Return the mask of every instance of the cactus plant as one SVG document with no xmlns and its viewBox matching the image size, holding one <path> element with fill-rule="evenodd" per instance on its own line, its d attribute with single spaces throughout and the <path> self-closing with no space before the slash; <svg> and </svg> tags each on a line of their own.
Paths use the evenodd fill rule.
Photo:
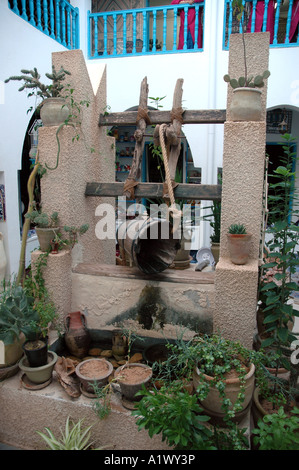
<svg viewBox="0 0 299 470">
<path fill-rule="evenodd" d="M 61 97 L 61 93 L 64 87 L 62 83 L 65 79 L 65 75 L 71 75 L 70 72 L 66 71 L 62 66 L 59 71 L 56 71 L 54 64 L 52 67 L 52 73 L 46 73 L 45 76 L 51 80 L 52 84 L 44 85 L 40 80 L 41 77 L 36 67 L 32 70 L 22 69 L 21 72 L 24 75 L 16 76 L 12 76 L 5 80 L 5 84 L 13 80 L 19 81 L 23 81 L 22 85 L 19 89 L 20 92 L 26 89 L 30 90 L 28 97 L 35 95 L 40 97 L 43 99 L 54 97 Z"/>
<path fill-rule="evenodd" d="M 228 230 L 228 233 L 233 234 L 247 234 L 245 226 L 242 224 L 231 224 Z"/>
<path fill-rule="evenodd" d="M 248 76 L 247 70 L 246 49 L 244 33 L 244 19 L 243 15 L 247 14 L 243 4 L 242 0 L 233 0 L 232 5 L 233 9 L 233 13 L 241 24 L 242 35 L 242 39 L 244 55 L 244 76 L 242 76 L 237 79 L 232 78 L 227 74 L 224 75 L 224 81 L 230 84 L 234 90 L 235 88 L 241 87 L 260 88 L 264 86 L 265 82 L 264 82 L 270 75 L 270 70 L 265 70 L 262 75 L 252 76 Z"/>
<path fill-rule="evenodd" d="M 260 88 L 264 86 L 265 84 L 264 80 L 265 80 L 270 76 L 270 72 L 269 70 L 265 70 L 262 75 L 253 76 L 245 77 L 243 76 L 238 79 L 231 78 L 228 74 L 224 75 L 224 81 L 230 84 L 233 89 L 235 89 L 241 87 Z"/>
</svg>

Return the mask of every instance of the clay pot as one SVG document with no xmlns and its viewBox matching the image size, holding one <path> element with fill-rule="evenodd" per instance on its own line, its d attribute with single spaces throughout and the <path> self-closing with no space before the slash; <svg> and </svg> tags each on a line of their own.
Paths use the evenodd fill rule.
<svg viewBox="0 0 299 470">
<path fill-rule="evenodd" d="M 9 344 L 5 344 L 1 341 L 2 344 L 0 345 L 3 349 L 3 355 L 0 355 L 3 359 L 4 360 L 0 359 L 0 369 L 13 366 L 15 364 L 19 361 L 23 354 L 23 351 L 22 346 L 25 340 L 25 337 L 23 333 L 21 333 L 18 338 L 19 339 L 15 338 L 13 343 Z"/>
<path fill-rule="evenodd" d="M 27 377 L 32 383 L 39 384 L 43 384 L 51 379 L 53 370 L 58 357 L 54 351 L 48 351 L 48 359 L 46 364 L 42 366 L 38 367 L 30 367 L 26 356 L 23 356 L 19 363 L 19 368 L 25 373 Z"/>
<path fill-rule="evenodd" d="M 222 398 L 220 397 L 219 392 L 214 386 L 210 386 L 208 395 L 204 400 L 200 402 L 202 406 L 208 415 L 222 419 L 226 416 L 222 408 Z M 244 417 L 242 411 L 246 411 L 251 402 L 255 385 L 255 368 L 254 364 L 251 364 L 248 372 L 245 377 L 245 398 L 242 406 L 242 410 L 236 414 L 236 419 Z M 231 403 L 234 405 L 240 392 L 240 380 L 237 378 L 233 378 L 225 380 L 225 396 L 230 399 Z M 193 373 L 193 379 L 194 389 L 197 389 L 202 378 L 197 367 L 195 367 Z M 205 375 L 207 374 L 202 374 L 204 379 L 210 383 L 215 378 Z"/>
<path fill-rule="evenodd" d="M 231 262 L 237 265 L 243 265 L 247 263 L 249 257 L 250 249 L 250 243 L 252 234 L 232 234 L 228 233 L 227 236 L 228 242 L 228 246 Z"/>
<path fill-rule="evenodd" d="M 56 234 L 59 230 L 59 228 L 58 227 L 54 228 L 44 228 L 36 227 L 35 229 L 38 239 L 40 245 L 40 249 L 42 252 L 46 252 L 51 249 L 51 242 L 53 238 L 55 238 Z"/>
<path fill-rule="evenodd" d="M 40 117 L 43 123 L 43 126 L 58 126 L 64 122 L 68 118 L 70 113 L 68 108 L 65 104 L 65 100 L 62 98 L 48 98 L 42 102 L 42 106 L 40 112 Z"/>
<path fill-rule="evenodd" d="M 68 349 L 71 354 L 79 358 L 82 358 L 87 355 L 89 349 L 91 338 L 90 340 L 90 335 L 86 326 L 86 318 L 84 314 L 79 311 L 69 313 L 66 317 L 64 321 L 65 325 L 65 342 Z"/>
<path fill-rule="evenodd" d="M 241 87 L 233 90 L 233 95 L 230 108 L 230 117 L 232 121 L 260 121 L 262 113 L 261 100 L 261 90 L 255 88 L 245 87 Z"/>
<path fill-rule="evenodd" d="M 132 401 L 136 400 L 135 396 L 137 392 L 141 390 L 143 385 L 147 386 L 152 377 L 152 368 L 144 364 L 138 363 L 128 363 L 116 369 L 115 373 L 115 377 L 120 387 L 121 392 L 123 396 L 126 400 Z"/>
<path fill-rule="evenodd" d="M 113 366 L 110 362 L 105 359 L 92 358 L 81 362 L 77 365 L 76 370 L 76 374 L 80 381 L 83 391 L 88 392 L 86 393 L 94 394 L 94 383 L 99 388 L 105 386 L 108 382 L 109 377 L 113 372 Z"/>
<path fill-rule="evenodd" d="M 48 342 L 46 337 L 42 339 L 32 340 L 28 340 L 24 342 L 23 346 L 22 346 L 27 358 L 30 367 L 39 367 L 47 364 L 48 358 Z"/>
</svg>

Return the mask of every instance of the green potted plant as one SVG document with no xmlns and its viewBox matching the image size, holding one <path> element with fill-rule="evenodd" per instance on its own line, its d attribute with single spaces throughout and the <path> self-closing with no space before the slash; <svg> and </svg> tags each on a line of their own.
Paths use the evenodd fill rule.
<svg viewBox="0 0 299 470">
<path fill-rule="evenodd" d="M 229 253 L 232 263 L 239 265 L 243 265 L 247 263 L 249 257 L 250 251 L 250 243 L 252 235 L 253 234 L 247 233 L 245 226 L 242 224 L 231 224 L 228 230 L 227 236 Z"/>
<path fill-rule="evenodd" d="M 29 218 L 34 225 L 39 242 L 41 251 L 46 252 L 51 249 L 51 240 L 55 238 L 56 235 L 59 230 L 58 217 L 58 212 L 53 212 L 50 216 L 44 212 L 35 208 L 35 209 L 25 215 L 25 218 Z"/>
<path fill-rule="evenodd" d="M 14 282 L 4 283 L 4 289 L 1 294 L 0 313 L 0 339 L 4 355 L 4 359 L 0 365 L 1 377 L 5 376 L 9 371 L 3 369 L 10 368 L 16 364 L 23 354 L 22 345 L 36 327 L 39 320 L 39 316 L 33 307 L 34 303 L 34 298 L 27 295 L 25 290 Z M 17 370 L 17 367 L 11 370 Z"/>
<path fill-rule="evenodd" d="M 276 406 L 282 403 L 287 411 L 290 407 L 295 394 L 298 375 L 298 368 L 292 361 L 292 342 L 298 340 L 298 333 L 293 331 L 294 317 L 298 315 L 298 311 L 293 308 L 291 297 L 293 291 L 298 291 L 298 285 L 292 279 L 292 274 L 294 274 L 299 263 L 297 252 L 299 227 L 293 222 L 298 212 L 298 203 L 294 167 L 296 155 L 293 147 L 295 138 L 288 134 L 284 134 L 283 154 L 280 164 L 274 171 L 272 176 L 276 182 L 269 184 L 270 194 L 270 209 L 268 217 L 269 225 L 267 229 L 270 238 L 266 243 L 266 251 L 264 263 L 261 267 L 258 295 L 259 317 L 259 334 L 256 347 L 260 347 L 268 353 L 273 350 L 279 358 L 274 375 L 276 379 L 274 383 L 270 383 L 256 391 L 254 398 L 254 405 L 262 415 L 268 414 L 261 404 L 261 399 L 276 398 Z M 284 367 L 288 372 L 287 381 L 280 383 L 278 372 L 280 367 Z"/>
<path fill-rule="evenodd" d="M 149 390 L 143 389 L 136 394 L 142 399 L 135 404 L 135 409 L 133 413 L 137 418 L 138 427 L 147 429 L 151 438 L 155 434 L 161 434 L 164 441 L 178 449 L 188 449 L 201 450 L 205 449 L 234 450 L 243 450 L 248 448 L 248 441 L 244 434 L 244 430 L 239 429 L 237 423 L 243 413 L 243 407 L 248 408 L 254 387 L 254 369 L 249 352 L 239 344 L 227 341 L 216 335 L 210 336 L 206 335 L 200 336 L 196 335 L 191 341 L 183 341 L 181 337 L 174 343 L 167 343 L 169 354 L 166 360 L 161 363 L 153 364 L 153 373 L 155 377 L 154 387 Z M 221 417 L 210 408 L 209 402 L 212 393 L 212 406 L 219 406 L 221 413 Z M 237 389 L 232 397 L 229 391 L 232 381 Z M 226 376 L 232 373 L 238 377 L 231 380 Z M 247 375 L 250 383 L 248 388 Z M 250 374 L 246 374 L 249 367 Z M 214 377 L 208 377 L 208 373 Z M 250 390 L 248 397 L 246 392 Z"/>
<path fill-rule="evenodd" d="M 298 418 L 299 412 L 299 408 L 295 408 L 292 410 L 290 415 L 287 415 L 281 406 L 276 414 L 266 414 L 258 423 L 256 428 L 252 430 L 254 444 L 258 450 L 299 450 L 299 422 Z"/>
<path fill-rule="evenodd" d="M 248 74 L 247 67 L 246 46 L 244 28 L 244 17 L 247 13 L 242 0 L 232 0 L 233 11 L 241 25 L 242 31 L 242 38 L 244 62 L 244 75 L 238 78 L 239 79 L 232 78 L 227 74 L 224 75 L 224 81 L 230 84 L 233 89 L 233 96 L 230 109 L 230 114 L 232 121 L 259 121 L 261 118 L 261 89 L 264 85 L 266 80 L 270 75 L 270 71 L 266 70 L 261 74 L 254 76 Z"/>
<path fill-rule="evenodd" d="M 19 81 L 23 82 L 22 85 L 18 91 L 29 90 L 28 97 L 35 96 L 38 98 L 42 99 L 42 103 L 39 105 L 41 118 L 44 126 L 58 126 L 66 120 L 69 116 L 69 110 L 66 104 L 64 94 L 64 81 L 67 75 L 71 74 L 62 67 L 57 72 L 54 65 L 52 67 L 52 73 L 46 73 L 45 76 L 52 82 L 49 84 L 43 84 L 40 80 L 41 76 L 36 68 L 32 70 L 22 69 L 21 71 L 22 75 L 16 76 L 12 76 L 5 80 L 5 84 L 11 81 Z"/>
</svg>

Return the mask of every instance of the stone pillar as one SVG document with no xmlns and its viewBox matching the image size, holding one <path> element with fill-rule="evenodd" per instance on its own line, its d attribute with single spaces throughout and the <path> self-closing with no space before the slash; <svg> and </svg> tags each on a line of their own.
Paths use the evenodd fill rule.
<svg viewBox="0 0 299 470">
<path fill-rule="evenodd" d="M 60 127 L 54 126 L 39 128 L 39 156 L 41 164 L 56 169 L 48 170 L 41 180 L 41 199 L 43 211 L 50 214 L 57 210 L 59 216 L 60 228 L 65 225 L 79 227 L 83 224 L 89 223 L 89 230 L 81 237 L 71 252 L 71 264 L 69 258 L 69 254 L 49 256 L 48 267 L 45 271 L 45 280 L 49 291 L 53 293 L 53 299 L 61 313 L 67 313 L 70 306 L 71 296 L 71 288 L 69 280 L 71 275 L 71 267 L 81 262 L 98 262 L 106 264 L 115 264 L 115 239 L 101 240 L 96 237 L 95 229 L 99 219 L 96 213 L 96 208 L 100 203 L 109 202 L 114 221 L 114 198 L 93 198 L 85 196 L 86 182 L 110 182 L 115 180 L 115 151 L 114 138 L 107 136 L 107 129 L 98 127 L 99 115 L 104 112 L 106 104 L 106 69 L 100 63 L 97 69 L 95 92 L 81 50 L 54 53 L 51 57 L 57 71 L 62 66 L 72 74 L 65 79 L 65 84 L 69 83 L 74 90 L 73 97 L 77 103 L 87 101 L 90 106 L 81 105 L 81 126 L 76 128 L 71 125 Z M 56 289 L 57 280 L 54 274 L 57 265 L 57 275 L 67 288 L 68 303 L 62 298 L 67 293 L 62 289 Z M 59 155 L 58 167 L 56 167 L 58 151 Z M 63 236 L 67 237 L 66 233 L 62 232 Z"/>
<path fill-rule="evenodd" d="M 220 259 L 216 267 L 215 282 L 215 309 L 213 323 L 214 331 L 222 334 L 226 338 L 238 341 L 251 349 L 256 319 L 259 255 L 262 221 L 262 210 L 266 133 L 266 85 L 263 89 L 262 97 L 263 107 L 263 114 L 262 121 L 256 122 L 230 122 L 229 106 L 233 90 L 228 85 L 227 114 L 227 120 L 224 125 L 223 177 L 220 252 Z M 244 224 L 248 232 L 252 233 L 252 242 L 249 262 L 245 265 L 239 266 L 232 263 L 229 258 L 227 238 L 228 227 L 234 223 Z M 258 75 L 268 68 L 269 40 L 268 33 L 246 34 L 246 49 L 248 60 L 248 74 Z M 231 77 L 236 78 L 244 74 L 242 36 L 237 34 L 230 37 L 229 72 Z"/>
</svg>

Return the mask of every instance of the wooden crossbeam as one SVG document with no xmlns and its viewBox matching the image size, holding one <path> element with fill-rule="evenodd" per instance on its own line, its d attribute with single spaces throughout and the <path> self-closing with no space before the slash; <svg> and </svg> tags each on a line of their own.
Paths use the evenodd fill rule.
<svg viewBox="0 0 299 470">
<path fill-rule="evenodd" d="M 185 110 L 182 115 L 183 119 L 183 124 L 221 124 L 225 122 L 226 118 L 226 110 Z M 119 112 L 106 114 L 100 114 L 99 121 L 99 126 L 129 125 L 136 126 L 137 115 L 137 111 L 127 111 L 123 112 Z M 164 111 L 155 110 L 147 112 L 152 125 L 172 122 L 171 111 Z"/>
<path fill-rule="evenodd" d="M 176 199 L 215 200 L 221 200 L 221 185 L 188 184 L 179 184 L 174 190 L 174 195 Z M 86 184 L 85 196 L 91 197 L 115 197 L 123 195 L 123 191 L 124 183 L 120 182 L 104 183 L 90 182 Z M 135 197 L 140 198 L 163 198 L 163 183 L 139 183 L 135 188 Z"/>
</svg>

